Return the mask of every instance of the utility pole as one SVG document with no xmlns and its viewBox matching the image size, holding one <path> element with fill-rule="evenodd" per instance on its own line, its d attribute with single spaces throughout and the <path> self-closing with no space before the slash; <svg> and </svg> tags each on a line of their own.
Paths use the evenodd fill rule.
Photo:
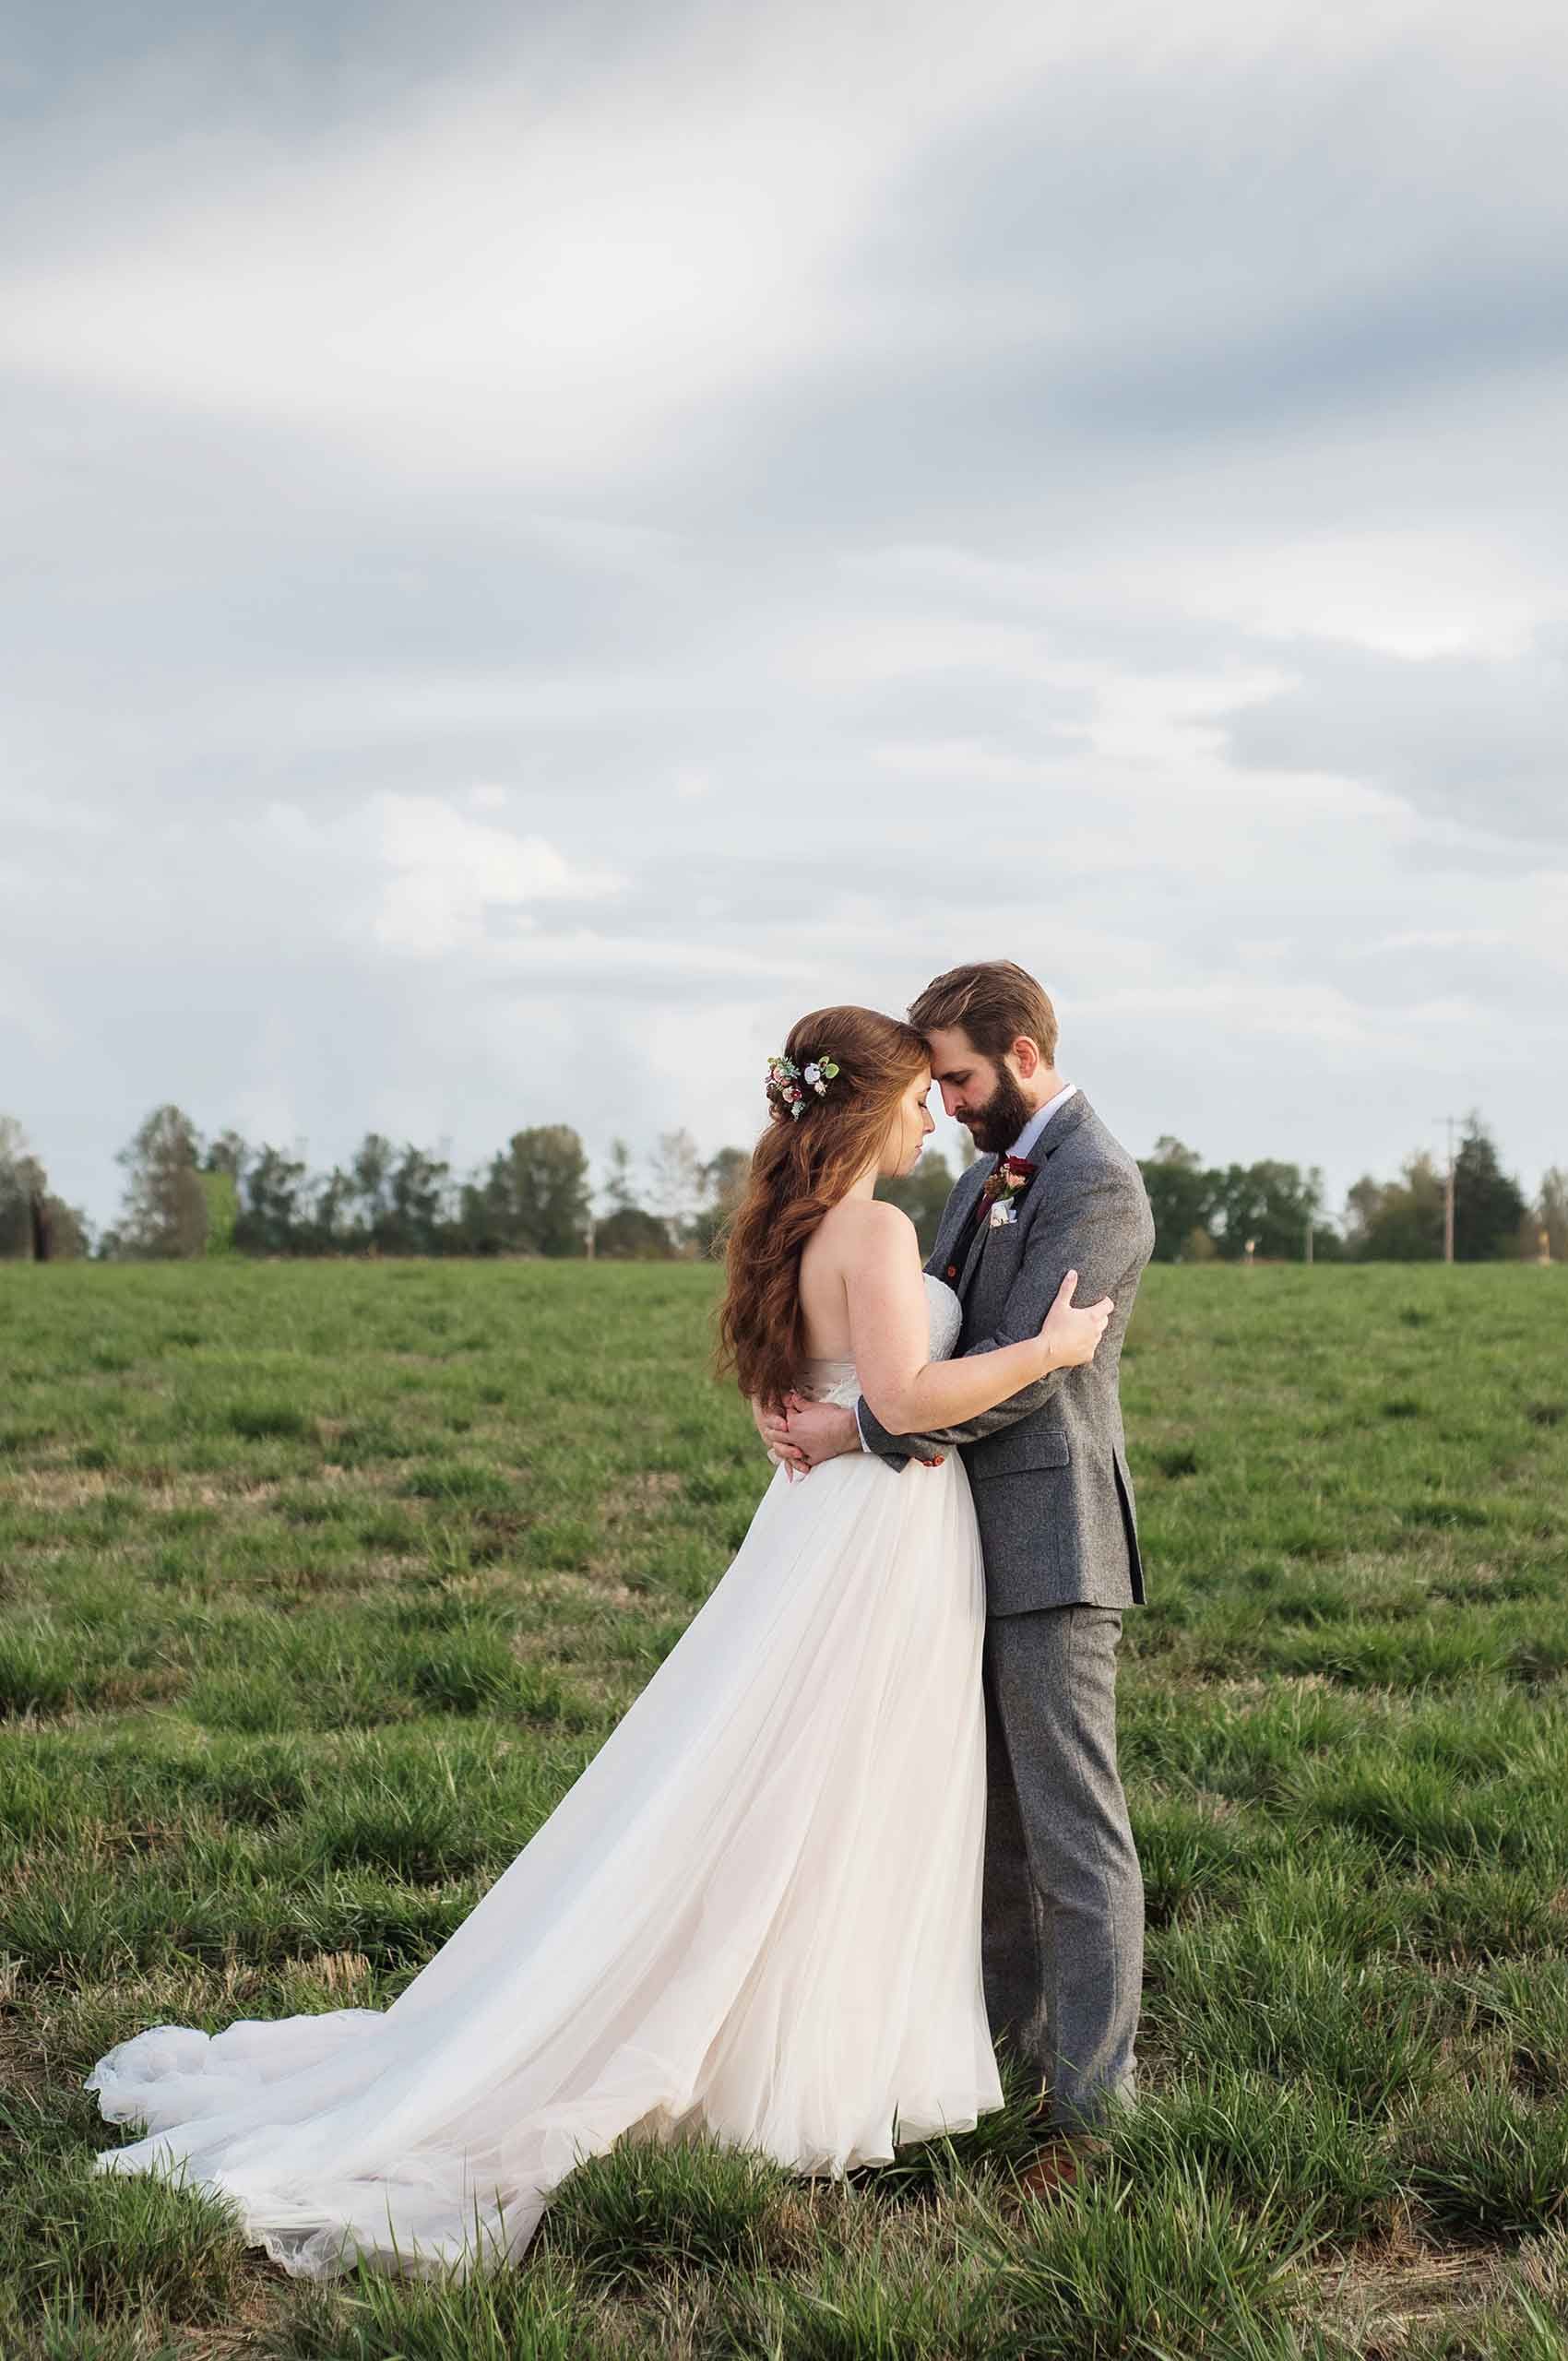
<svg viewBox="0 0 1568 2361">
<path fill-rule="evenodd" d="M 1446 1123 L 1447 1138 L 1447 1157 L 1444 1211 L 1444 1263 L 1452 1265 L 1455 1260 L 1455 1162 L 1454 1138 L 1455 1119 L 1450 1115 L 1439 1120 Z"/>
</svg>

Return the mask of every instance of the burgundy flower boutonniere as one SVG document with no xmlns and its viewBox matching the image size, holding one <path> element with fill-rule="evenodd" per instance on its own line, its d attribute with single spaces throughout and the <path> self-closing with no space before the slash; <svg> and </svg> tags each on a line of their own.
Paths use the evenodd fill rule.
<svg viewBox="0 0 1568 2361">
<path fill-rule="evenodd" d="M 1030 1159 L 1009 1154 L 1001 1159 L 987 1177 L 980 1193 L 978 1218 L 986 1218 L 989 1207 L 989 1227 L 998 1228 L 1016 1222 L 1017 1204 L 1027 1191 L 1038 1169 Z"/>
<path fill-rule="evenodd" d="M 1010 1154 L 1001 1159 L 985 1180 L 977 1201 L 972 1225 L 977 1231 L 982 1225 L 999 1228 L 1016 1222 L 1016 1206 L 1029 1186 L 1039 1168 L 1032 1160 Z M 963 1258 L 955 1246 L 958 1258 L 947 1265 L 946 1277 L 954 1281 L 959 1276 L 959 1263 Z"/>
</svg>

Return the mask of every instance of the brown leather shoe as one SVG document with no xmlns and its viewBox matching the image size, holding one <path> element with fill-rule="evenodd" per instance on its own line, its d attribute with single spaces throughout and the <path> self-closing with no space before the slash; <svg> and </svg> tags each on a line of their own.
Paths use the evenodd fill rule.
<svg viewBox="0 0 1568 2361">
<path fill-rule="evenodd" d="M 1045 2200 L 1071 2191 L 1080 2179 L 1082 2166 L 1076 2144 L 1068 2138 L 1059 2136 L 1047 2141 L 1029 2163 L 1016 2175 L 1021 2191 L 1031 2199 Z"/>
</svg>

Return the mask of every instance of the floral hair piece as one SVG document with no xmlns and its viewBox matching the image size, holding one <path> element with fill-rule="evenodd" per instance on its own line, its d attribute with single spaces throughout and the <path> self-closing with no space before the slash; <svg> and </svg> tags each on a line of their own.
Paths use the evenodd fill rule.
<svg viewBox="0 0 1568 2361">
<path fill-rule="evenodd" d="M 786 1054 L 769 1057 L 766 1087 L 770 1097 L 776 1095 L 778 1103 L 787 1108 L 792 1119 L 799 1119 L 806 1105 L 808 1089 L 820 1097 L 826 1096 L 828 1082 L 837 1077 L 840 1070 L 829 1053 L 825 1053 L 800 1068 Z"/>
</svg>

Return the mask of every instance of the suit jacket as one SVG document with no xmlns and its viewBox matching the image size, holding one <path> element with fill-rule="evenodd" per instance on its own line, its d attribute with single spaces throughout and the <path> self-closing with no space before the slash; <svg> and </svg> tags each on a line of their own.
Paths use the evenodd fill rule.
<svg viewBox="0 0 1568 2361">
<path fill-rule="evenodd" d="M 1115 1607 L 1144 1603 L 1145 1592 L 1119 1394 L 1121 1349 L 1140 1278 L 1154 1248 L 1154 1222 L 1138 1167 L 1101 1122 L 1080 1090 L 1048 1122 L 1034 1150 L 1038 1168 L 1011 1223 L 994 1229 L 974 1218 L 994 1157 L 979 1157 L 952 1190 L 926 1270 L 958 1289 L 965 1311 L 958 1350 L 965 1355 L 1036 1336 L 1068 1269 L 1078 1270 L 1077 1303 L 1112 1296 L 1116 1306 L 1092 1363 L 1051 1372 L 1006 1401 L 962 1424 L 919 1436 L 895 1436 L 882 1427 L 861 1397 L 857 1413 L 869 1449 L 898 1467 L 944 1445 L 961 1448 L 971 1482 L 983 1551 L 990 1613 L 1004 1616 L 1078 1601 Z"/>
</svg>

